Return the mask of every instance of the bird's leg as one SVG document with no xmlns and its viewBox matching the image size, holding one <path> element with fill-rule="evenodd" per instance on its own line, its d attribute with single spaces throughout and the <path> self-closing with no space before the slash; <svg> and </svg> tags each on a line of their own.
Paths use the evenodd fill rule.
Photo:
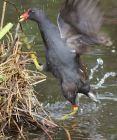
<svg viewBox="0 0 117 140">
<path fill-rule="evenodd" d="M 46 63 L 42 65 L 43 69 L 43 71 L 48 71 L 49 69 L 47 65 L 47 63 Z"/>
<path fill-rule="evenodd" d="M 68 119 L 74 115 L 78 112 L 78 106 L 76 105 L 72 105 L 72 112 L 71 112 L 68 114 L 65 115 L 60 119 L 64 120 Z"/>
<path fill-rule="evenodd" d="M 63 120 L 67 119 L 71 117 L 75 114 L 76 114 L 76 113 L 78 110 L 78 105 L 76 103 L 77 92 L 76 91 L 76 85 L 73 83 L 62 83 L 62 88 L 64 97 L 72 104 L 72 112 L 70 112 L 70 113 L 65 115 L 65 116 L 62 117 L 62 121 Z"/>
<path fill-rule="evenodd" d="M 73 112 L 77 112 L 78 110 L 78 105 L 72 105 L 72 108 Z"/>
</svg>

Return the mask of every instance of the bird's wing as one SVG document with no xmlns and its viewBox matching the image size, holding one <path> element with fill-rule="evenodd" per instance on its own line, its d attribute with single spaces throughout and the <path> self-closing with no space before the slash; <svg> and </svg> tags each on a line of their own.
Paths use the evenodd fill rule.
<svg viewBox="0 0 117 140">
<path fill-rule="evenodd" d="M 79 34 L 83 34 L 89 36 L 94 36 L 98 34 L 102 23 L 102 13 L 98 7 L 97 0 L 65 0 L 65 2 L 64 6 L 60 11 L 58 18 L 58 25 L 60 30 L 61 36 L 67 39 L 69 36 L 69 34 L 76 35 L 76 33 Z"/>
<path fill-rule="evenodd" d="M 77 35 L 77 33 L 73 27 L 70 27 L 72 26 L 64 21 L 64 19 L 59 15 L 61 14 L 58 14 L 57 21 L 58 26 L 60 33 L 62 39 L 66 39 L 65 40 L 74 35 Z"/>
</svg>

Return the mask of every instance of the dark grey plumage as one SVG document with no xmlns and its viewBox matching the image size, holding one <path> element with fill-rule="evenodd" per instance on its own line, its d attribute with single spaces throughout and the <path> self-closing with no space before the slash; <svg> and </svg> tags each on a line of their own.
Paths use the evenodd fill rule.
<svg viewBox="0 0 117 140">
<path fill-rule="evenodd" d="M 34 8 L 28 10 L 28 15 L 28 19 L 35 21 L 38 25 L 45 45 L 46 51 L 46 63 L 43 67 L 50 72 L 59 80 L 63 94 L 66 99 L 71 102 L 72 105 L 76 105 L 75 98 L 76 100 L 77 93 L 81 93 L 87 95 L 85 96 L 89 96 L 96 101 L 95 97 L 91 94 L 92 90 L 88 81 L 84 78 L 82 70 L 82 66 L 80 62 L 80 54 L 84 53 L 90 45 L 100 44 L 104 44 L 104 43 L 101 39 L 100 33 L 100 29 L 102 22 L 102 14 L 97 6 L 97 4 L 96 0 L 66 0 L 65 5 L 58 16 L 58 27 L 51 22 L 43 11 Z"/>
<path fill-rule="evenodd" d="M 92 91 L 90 85 L 88 81 L 86 81 L 82 74 L 81 66 L 80 61 L 80 55 L 76 57 L 76 53 L 74 53 L 72 52 L 72 48 L 66 47 L 66 42 L 61 38 L 59 30 L 57 26 L 52 23 L 51 22 L 42 10 L 39 10 L 34 8 L 29 10 L 29 15 L 28 19 L 35 21 L 36 21 L 38 25 L 45 45 L 46 51 L 46 63 L 44 66 L 45 69 L 50 72 L 59 80 L 63 94 L 66 99 L 71 102 L 72 105 L 76 105 L 75 98 L 76 100 L 77 93 L 79 93 L 79 92 L 86 95 L 87 96 L 89 96 L 89 93 Z M 77 58 L 77 62 L 76 60 Z"/>
</svg>

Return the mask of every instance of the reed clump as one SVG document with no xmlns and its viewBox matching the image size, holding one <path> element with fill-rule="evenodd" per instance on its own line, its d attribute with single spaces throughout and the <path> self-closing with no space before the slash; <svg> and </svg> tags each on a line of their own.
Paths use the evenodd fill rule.
<svg viewBox="0 0 117 140">
<path fill-rule="evenodd" d="M 33 87 L 35 85 L 46 80 L 46 76 L 38 71 L 29 69 L 29 65 L 33 65 L 33 61 L 31 57 L 30 57 L 32 53 L 34 56 L 34 53 L 29 51 L 30 50 L 24 51 L 23 52 L 23 48 L 27 46 L 27 43 L 25 43 L 24 34 L 22 38 L 22 33 L 20 28 L 20 24 L 18 24 L 15 31 L 15 34 L 9 33 L 3 38 L 0 41 L 0 133 L 1 137 L 7 135 L 5 134 L 10 135 L 13 133 L 19 133 L 22 138 L 25 139 L 25 130 L 34 129 L 39 129 L 43 130 L 49 137 L 49 132 L 51 128 L 54 128 L 58 126 L 51 120 L 51 119 L 43 108 L 41 104 L 37 99 L 36 97 L 36 93 Z"/>
</svg>

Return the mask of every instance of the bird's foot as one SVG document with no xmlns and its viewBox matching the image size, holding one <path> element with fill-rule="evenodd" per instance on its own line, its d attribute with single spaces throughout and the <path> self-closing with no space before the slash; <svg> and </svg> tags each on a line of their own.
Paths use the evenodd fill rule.
<svg viewBox="0 0 117 140">
<path fill-rule="evenodd" d="M 78 106 L 73 106 L 73 111 L 71 113 L 64 115 L 61 119 L 61 120 L 65 120 L 68 119 L 74 115 L 78 112 Z"/>
</svg>

